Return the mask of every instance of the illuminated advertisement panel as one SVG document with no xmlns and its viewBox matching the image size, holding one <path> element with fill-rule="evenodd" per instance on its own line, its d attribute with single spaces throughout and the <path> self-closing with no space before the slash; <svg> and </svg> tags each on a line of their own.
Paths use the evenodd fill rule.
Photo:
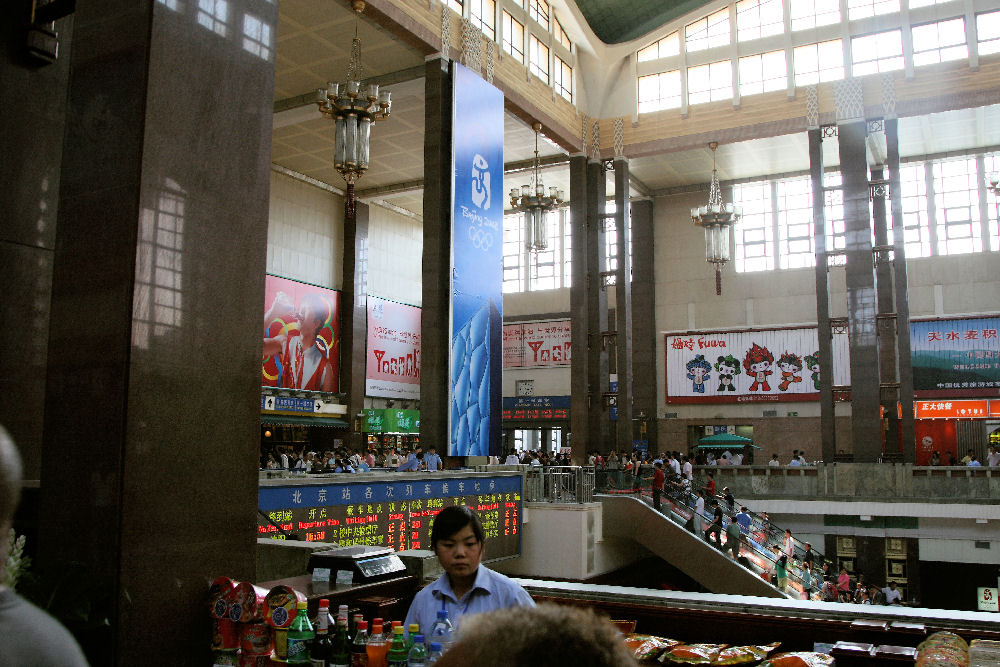
<svg viewBox="0 0 1000 667">
<path fill-rule="evenodd" d="M 798 401 L 819 400 L 820 381 L 831 369 L 821 369 L 818 357 L 818 333 L 815 327 L 730 331 L 706 331 L 665 335 L 667 403 L 720 403 Z M 848 339 L 846 335 L 834 335 L 833 340 L 833 385 L 850 385 Z"/>
<path fill-rule="evenodd" d="M 417 307 L 398 303 L 374 296 L 367 296 L 367 309 L 366 395 L 376 397 L 418 399 L 420 387 L 420 343 L 421 309 Z"/>
<path fill-rule="evenodd" d="M 915 396 L 994 396 L 1000 394 L 1000 316 L 971 318 L 910 321 L 911 353 Z"/>
<path fill-rule="evenodd" d="M 267 274 L 265 284 L 265 303 L 262 378 L 262 386 L 333 392 L 339 391 L 340 301 L 340 292 Z"/>
<path fill-rule="evenodd" d="M 570 320 L 545 321 L 507 324 L 503 326 L 503 368 L 551 367 L 566 366 L 571 365 L 571 329 Z"/>
</svg>

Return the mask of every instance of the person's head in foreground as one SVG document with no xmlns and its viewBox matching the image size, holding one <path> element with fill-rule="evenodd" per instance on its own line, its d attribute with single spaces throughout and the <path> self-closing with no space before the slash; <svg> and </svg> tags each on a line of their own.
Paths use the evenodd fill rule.
<svg viewBox="0 0 1000 667">
<path fill-rule="evenodd" d="M 606 617 L 598 616 L 592 610 L 552 604 L 541 604 L 535 607 L 514 607 L 469 617 L 458 634 L 456 644 L 435 664 L 439 667 L 551 667 L 570 664 L 574 667 L 609 667 L 632 666 L 637 664 L 617 629 Z"/>
<path fill-rule="evenodd" d="M 19 501 L 22 470 L 20 456 L 12 440 L 4 428 L 0 425 L 0 564 L 6 561 L 7 536 Z"/>
</svg>

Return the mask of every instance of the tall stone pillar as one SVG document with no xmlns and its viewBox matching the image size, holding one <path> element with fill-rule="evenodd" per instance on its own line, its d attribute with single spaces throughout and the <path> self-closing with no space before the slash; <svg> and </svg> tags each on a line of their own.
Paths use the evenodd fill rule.
<svg viewBox="0 0 1000 667">
<path fill-rule="evenodd" d="M 915 432 L 913 402 L 914 393 L 909 319 L 908 285 L 901 196 L 899 147 L 897 118 L 891 117 L 885 119 L 885 129 L 887 149 L 887 161 L 890 174 L 889 184 L 893 239 L 893 283 L 896 318 L 897 379 L 899 383 L 899 400 L 902 416 L 899 427 L 903 445 L 903 461 L 915 464 Z"/>
<path fill-rule="evenodd" d="M 655 325 L 655 278 L 653 213 L 654 203 L 650 198 L 631 201 L 632 257 L 633 261 L 631 290 L 632 328 L 632 392 L 633 422 L 636 426 L 633 438 L 648 441 L 650 452 L 658 452 L 656 420 L 657 410 L 657 355 L 662 353 Z"/>
<path fill-rule="evenodd" d="M 623 157 L 616 157 L 614 161 L 615 195 L 616 208 L 614 217 L 617 253 L 615 277 L 615 347 L 617 378 L 617 420 L 615 424 L 615 450 L 630 452 L 633 445 L 633 405 L 632 398 L 633 386 L 631 272 L 629 232 L 630 206 L 628 161 Z"/>
<path fill-rule="evenodd" d="M 854 458 L 855 462 L 874 462 L 880 458 L 882 451 L 882 433 L 880 413 L 880 390 L 876 294 L 873 261 L 871 218 L 869 212 L 870 193 L 866 149 L 867 125 L 863 117 L 850 116 L 838 125 L 839 150 L 842 179 L 846 241 L 846 280 L 851 382 L 852 428 Z"/>
<path fill-rule="evenodd" d="M 277 34 L 277 4 L 230 0 L 226 16 L 214 16 L 212 30 L 200 24 L 198 3 L 127 2 L 77 1 L 72 40 L 62 52 L 71 58 L 66 129 L 58 188 L 58 207 L 46 373 L 39 567 L 63 573 L 76 561 L 71 587 L 92 598 L 95 615 L 108 614 L 110 625 L 93 664 L 140 664 L 158 655 L 176 664 L 207 664 L 211 634 L 203 611 L 209 582 L 220 574 L 247 581 L 255 579 L 255 534 L 259 453 L 261 354 L 274 70 L 274 40 L 249 44 L 242 28 L 248 16 Z"/>
<path fill-rule="evenodd" d="M 605 403 L 605 396 L 610 393 L 609 360 L 614 348 L 613 333 L 610 329 L 607 292 L 605 281 L 608 275 L 605 238 L 606 198 L 606 176 L 602 162 L 593 158 L 588 165 L 587 191 L 586 195 L 587 221 L 585 249 L 587 256 L 588 277 L 586 284 L 588 302 L 587 315 L 587 330 L 590 336 L 590 345 L 588 349 L 588 376 L 590 381 L 591 405 L 588 424 L 591 440 L 587 450 L 607 453 L 610 449 L 612 430 L 609 407 Z"/>
<path fill-rule="evenodd" d="M 818 356 L 820 365 L 821 453 L 822 461 L 833 461 L 837 453 L 835 416 L 833 394 L 832 328 L 830 318 L 829 269 L 829 256 L 826 244 L 825 196 L 823 172 L 823 130 L 817 126 L 808 130 L 811 181 L 813 198 L 814 244 L 816 260 L 815 273 L 818 338 Z"/>
<path fill-rule="evenodd" d="M 422 305 L 421 320 L 421 443 L 425 448 L 433 444 L 442 452 L 448 452 L 448 400 L 450 293 L 451 212 L 452 84 L 447 60 L 435 56 L 426 62 L 425 100 L 423 231 Z"/>
<path fill-rule="evenodd" d="M 590 257 L 587 246 L 588 236 L 588 158 L 582 154 L 570 156 L 570 199 L 569 203 L 571 236 L 574 241 L 571 248 L 571 284 L 570 301 L 571 323 L 571 374 L 570 441 L 572 461 L 578 465 L 586 462 L 586 452 L 592 450 L 593 440 L 590 429 L 591 412 L 600 408 L 600 395 L 595 395 L 590 374 L 590 346 L 600 343 L 591 334 L 589 317 L 591 272 L 589 265 Z"/>
<path fill-rule="evenodd" d="M 367 351 L 367 301 L 368 283 L 367 264 L 369 241 L 369 205 L 357 201 L 354 206 L 354 215 L 345 215 L 342 285 L 341 303 L 342 307 L 341 381 L 340 392 L 345 393 L 348 409 L 347 420 L 350 424 L 350 443 L 353 448 L 362 448 L 363 434 L 355 428 L 356 417 L 364 408 Z"/>
</svg>

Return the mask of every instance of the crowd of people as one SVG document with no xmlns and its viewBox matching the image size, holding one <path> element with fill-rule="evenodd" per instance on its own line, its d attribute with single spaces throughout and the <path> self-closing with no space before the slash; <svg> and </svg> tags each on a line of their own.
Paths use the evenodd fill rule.
<svg viewBox="0 0 1000 667">
<path fill-rule="evenodd" d="M 402 472 L 430 471 L 444 470 L 443 460 L 438 454 L 435 446 L 428 446 L 426 453 L 419 444 L 408 450 L 394 447 L 378 449 L 369 448 L 365 451 L 344 447 L 323 451 L 307 450 L 304 446 L 296 448 L 291 445 L 277 444 L 264 454 L 260 463 L 261 470 L 284 470 L 301 473 L 360 473 L 375 470 L 394 470 Z"/>
</svg>

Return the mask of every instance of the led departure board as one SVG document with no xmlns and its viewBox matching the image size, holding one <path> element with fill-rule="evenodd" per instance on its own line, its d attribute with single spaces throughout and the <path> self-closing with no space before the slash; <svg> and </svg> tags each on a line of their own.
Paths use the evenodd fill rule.
<svg viewBox="0 0 1000 667">
<path fill-rule="evenodd" d="M 430 535 L 435 514 L 448 505 L 463 504 L 476 511 L 482 522 L 487 542 L 487 556 L 489 560 L 519 555 L 522 506 L 522 480 L 521 475 L 431 478 L 413 477 L 406 473 L 399 473 L 400 480 L 373 481 L 368 483 L 339 483 L 324 478 L 323 483 L 259 487 L 259 509 L 284 532 L 297 534 L 299 539 L 334 543 L 340 546 L 369 545 L 388 547 L 398 551 L 409 549 L 431 549 Z M 285 536 L 261 515 L 258 519 L 258 536 L 281 539 Z"/>
</svg>

